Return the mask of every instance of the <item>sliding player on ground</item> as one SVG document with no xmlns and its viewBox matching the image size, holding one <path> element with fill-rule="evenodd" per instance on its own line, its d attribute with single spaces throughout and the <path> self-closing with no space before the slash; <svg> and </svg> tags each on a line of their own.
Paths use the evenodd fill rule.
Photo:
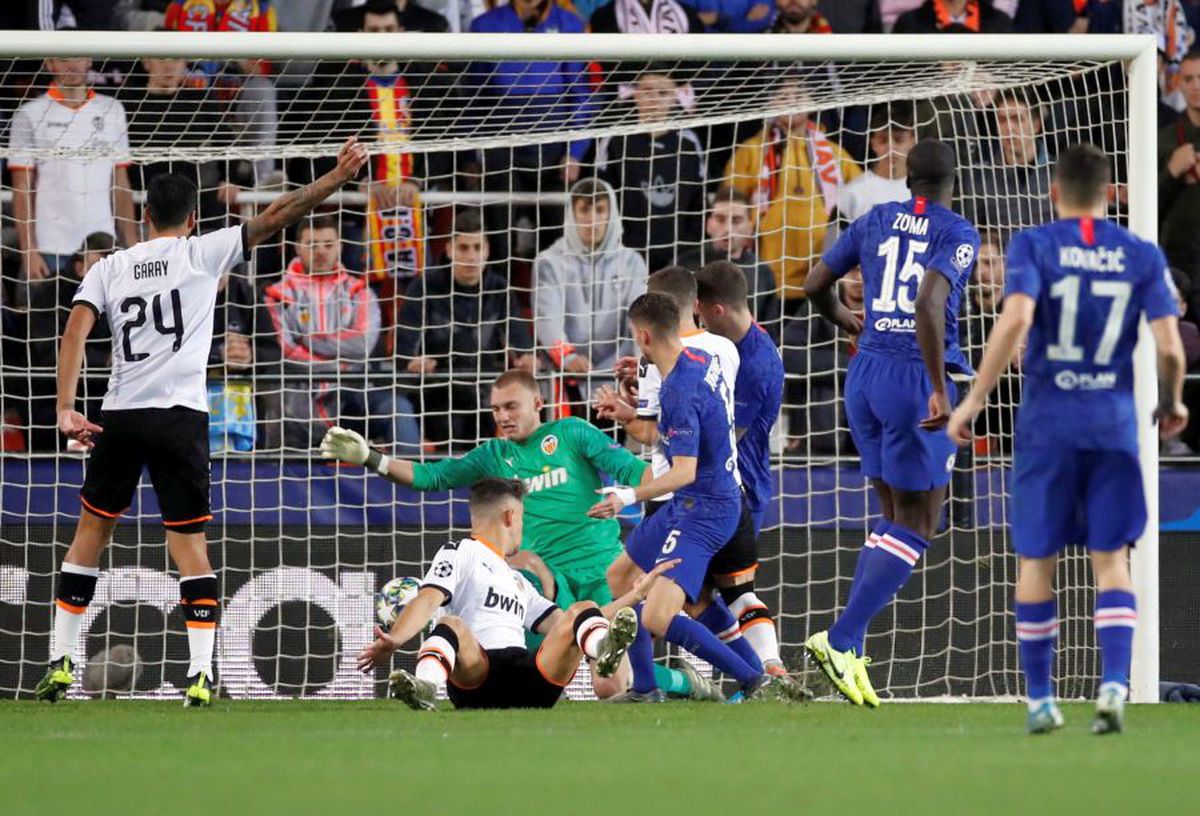
<svg viewBox="0 0 1200 816">
<path fill-rule="evenodd" d="M 1181 400 L 1185 362 L 1177 323 L 1178 303 L 1164 256 L 1156 246 L 1105 220 L 1111 161 L 1100 149 L 1085 143 L 1068 149 L 1058 160 L 1051 194 L 1060 220 L 1016 235 L 1008 251 L 1006 293 L 1002 313 L 990 335 L 976 382 L 951 419 L 947 433 L 960 445 L 969 444 L 972 424 L 1028 334 L 1028 344 L 1022 368 L 1025 380 L 1016 429 L 1011 509 L 1013 546 L 1020 558 L 1014 608 L 1020 660 L 1026 678 L 1029 733 L 1047 733 L 1064 725 L 1056 703 L 1052 672 L 1059 625 L 1053 584 L 1058 554 L 1070 543 L 1089 549 L 1096 584 L 1095 627 L 1103 667 L 1092 731 L 1098 734 L 1122 731 L 1137 607 L 1128 565 L 1128 549 L 1144 531 L 1147 517 L 1139 459 L 1132 359 L 1142 314 L 1148 320 L 1156 343 L 1159 368 L 1159 404 L 1155 412 L 1163 438 L 1179 433 L 1189 415 Z"/>
<path fill-rule="evenodd" d="M 548 708 L 555 705 L 585 656 L 592 661 L 598 676 L 611 677 L 637 633 L 637 618 L 630 605 L 640 601 L 658 573 L 652 574 L 627 595 L 601 609 L 593 601 L 577 601 L 564 611 L 540 594 L 507 560 L 522 547 L 525 487 L 519 480 L 484 478 L 472 486 L 470 494 L 471 535 L 462 541 L 444 546 L 437 552 L 415 598 L 405 606 L 388 633 L 376 627 L 376 639 L 359 654 L 358 666 L 364 673 L 386 664 L 395 650 L 425 629 L 439 608 L 446 610 L 419 650 L 415 672 L 395 671 L 389 677 L 390 694 L 415 709 L 434 710 L 437 687 L 446 681 L 448 696 L 457 708 Z M 546 635 L 536 652 L 526 648 L 524 629 Z"/>
<path fill-rule="evenodd" d="M 181 606 L 186 619 L 190 656 L 186 705 L 210 706 L 213 693 L 212 655 L 219 612 L 219 586 L 208 559 L 204 526 L 211 517 L 209 502 L 208 404 L 205 378 L 213 331 L 213 314 L 220 278 L 237 264 L 246 261 L 254 247 L 299 220 L 360 172 L 368 154 L 352 137 L 340 150 L 335 168 L 310 185 L 284 195 L 246 224 L 189 238 L 196 225 L 197 188 L 190 180 L 173 174 L 155 178 L 147 188 L 145 214 L 150 239 L 96 263 L 80 285 L 64 332 L 58 367 L 58 427 L 67 436 L 93 448 L 82 489 L 80 519 L 58 579 L 50 667 L 34 691 L 39 700 L 58 701 L 74 681 L 73 666 L 86 608 L 95 593 L 101 556 L 122 513 L 129 508 L 144 468 L 148 469 L 161 510 L 170 555 L 180 573 Z M 113 337 L 113 370 L 102 406 L 102 425 L 93 423 L 74 409 L 86 338 L 101 316 L 106 318 Z"/>
<path fill-rule="evenodd" d="M 854 704 L 877 707 L 880 701 L 867 676 L 864 642 L 871 619 L 889 605 L 912 572 L 937 529 L 955 457 L 955 447 L 943 431 L 956 395 L 949 373 L 970 375 L 970 365 L 959 347 L 957 317 L 962 291 L 973 267 L 980 241 L 977 230 L 949 208 L 955 181 L 955 157 L 949 145 L 928 138 L 916 144 L 907 157 L 911 201 L 878 205 L 852 224 L 806 279 L 805 290 L 817 311 L 849 333 L 859 334 L 858 351 L 848 366 L 845 402 L 847 417 L 864 472 L 878 495 L 882 519 L 873 529 L 859 557 L 847 604 L 828 631 L 816 632 L 804 643 L 807 651 L 841 693 Z M 861 265 L 865 296 L 865 325 L 833 293 L 836 280 Z"/>
<path fill-rule="evenodd" d="M 685 348 L 678 334 L 680 311 L 673 297 L 658 292 L 643 294 L 629 306 L 629 324 L 640 351 L 662 374 L 658 431 L 670 467 L 666 473 L 638 487 L 604 488 L 604 497 L 588 514 L 609 519 L 631 504 L 673 492 L 667 505 L 641 522 L 630 535 L 625 548 L 631 560 L 646 572 L 665 560 L 680 559 L 650 590 L 644 605 L 639 606 L 642 628 L 630 652 L 635 694 L 652 694 L 655 688 L 651 636 L 661 637 L 701 658 L 737 682 L 743 695 L 750 698 L 773 679 L 749 663 L 698 621 L 680 613 L 686 604 L 699 602 L 712 558 L 732 538 L 743 512 L 742 493 L 737 477 L 732 405 L 718 362 L 705 352 Z M 787 677 L 771 687 L 788 696 Z"/>
<path fill-rule="evenodd" d="M 394 482 L 419 491 L 442 491 L 469 486 L 486 477 L 522 479 L 527 491 L 524 548 L 541 558 L 553 575 L 553 588 L 543 587 L 564 610 L 577 601 L 590 600 L 602 606 L 612 601 L 606 578 L 607 569 L 621 551 L 620 526 L 616 519 L 594 519 L 587 516 L 604 472 L 621 484 L 640 484 L 647 473 L 647 465 L 596 428 L 576 417 L 542 423 L 543 400 L 533 375 L 516 369 L 502 374 L 492 386 L 490 397 L 492 412 L 501 438 L 487 440 L 465 455 L 421 464 L 387 457 L 370 449 L 359 433 L 338 427 L 329 429 L 320 446 L 322 457 L 365 466 Z M 593 677 L 594 690 L 603 699 L 625 691 L 628 683 L 627 670 L 610 679 Z"/>
</svg>

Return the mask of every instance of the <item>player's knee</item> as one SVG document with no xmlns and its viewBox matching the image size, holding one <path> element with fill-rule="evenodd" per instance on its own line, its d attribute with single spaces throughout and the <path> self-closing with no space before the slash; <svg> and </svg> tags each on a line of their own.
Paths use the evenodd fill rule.
<svg viewBox="0 0 1200 816">
<path fill-rule="evenodd" d="M 462 618 L 454 615 L 445 615 L 438 620 L 439 625 L 444 625 L 451 629 L 455 634 L 460 636 L 467 631 L 467 627 Z"/>
<path fill-rule="evenodd" d="M 565 611 L 566 617 L 572 621 L 588 609 L 597 609 L 598 605 L 593 601 L 585 600 L 583 601 L 578 601 L 570 605 Z"/>
<path fill-rule="evenodd" d="M 654 608 L 648 606 L 643 608 L 642 613 L 642 625 L 653 635 L 657 637 L 663 637 L 669 627 L 672 620 L 677 613 L 669 610 Z"/>
</svg>

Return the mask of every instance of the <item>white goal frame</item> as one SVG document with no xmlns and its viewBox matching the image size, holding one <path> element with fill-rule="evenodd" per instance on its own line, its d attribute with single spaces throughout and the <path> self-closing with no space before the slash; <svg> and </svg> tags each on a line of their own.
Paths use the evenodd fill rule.
<svg viewBox="0 0 1200 816">
<path fill-rule="evenodd" d="M 1157 239 L 1156 146 L 1157 56 L 1155 39 L 1148 35 L 842 35 L 819 36 L 722 34 L 667 37 L 650 34 L 470 34 L 466 33 L 373 35 L 341 33 L 179 33 L 86 31 L 4 31 L 0 33 L 0 58 L 89 57 L 100 56 L 126 58 L 160 57 L 207 58 L 217 60 L 245 58 L 396 59 L 411 61 L 535 59 L 541 61 L 580 59 L 604 61 L 726 60 L 924 61 L 1000 62 L 1014 60 L 1100 60 L 1128 62 L 1128 187 L 1129 227 L 1148 241 Z M 1135 702 L 1157 702 L 1159 673 L 1158 460 L 1157 430 L 1150 417 L 1158 396 L 1154 345 L 1144 321 L 1135 355 L 1135 387 L 1148 522 L 1132 558 L 1133 580 L 1139 601 L 1130 692 Z M 572 138 L 570 131 L 559 131 L 555 138 Z"/>
</svg>

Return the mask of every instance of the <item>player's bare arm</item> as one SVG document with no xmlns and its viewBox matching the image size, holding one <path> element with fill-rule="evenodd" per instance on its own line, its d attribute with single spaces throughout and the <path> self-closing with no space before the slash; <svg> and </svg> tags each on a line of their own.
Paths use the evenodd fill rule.
<svg viewBox="0 0 1200 816">
<path fill-rule="evenodd" d="M 79 376 L 83 362 L 85 343 L 96 322 L 96 314 L 90 306 L 77 305 L 72 308 L 62 339 L 57 370 L 57 406 L 58 428 L 66 436 L 90 448 L 94 445 L 91 435 L 102 432 L 102 427 L 89 421 L 75 408 Z"/>
<path fill-rule="evenodd" d="M 368 160 L 366 148 L 353 137 L 349 137 L 338 154 L 336 167 L 308 185 L 280 196 L 264 211 L 246 223 L 246 239 L 247 249 L 254 247 L 296 222 L 309 213 L 333 193 L 356 177 Z"/>
<path fill-rule="evenodd" d="M 695 482 L 697 467 L 697 458 L 689 456 L 677 456 L 673 459 L 670 469 L 658 477 L 635 487 L 605 487 L 597 491 L 604 497 L 587 512 L 589 516 L 595 518 L 611 518 L 616 516 L 624 507 L 639 501 L 648 501 L 678 490 Z"/>
<path fill-rule="evenodd" d="M 862 320 L 848 309 L 836 295 L 835 286 L 837 279 L 830 268 L 822 261 L 818 261 L 815 267 L 810 271 L 805 280 L 804 289 L 808 300 L 823 317 L 851 335 L 858 335 L 862 330 Z"/>
<path fill-rule="evenodd" d="M 1156 343 L 1159 379 L 1159 401 L 1154 415 L 1159 425 L 1160 436 L 1165 439 L 1178 435 L 1186 426 L 1188 421 L 1188 410 L 1182 400 L 1183 377 L 1186 367 L 1186 362 L 1176 316 L 1169 316 L 1150 321 L 1150 327 Z"/>
<path fill-rule="evenodd" d="M 357 668 L 364 673 L 371 671 L 374 667 L 385 665 L 395 650 L 418 634 L 426 627 L 436 611 L 447 598 L 441 589 L 425 586 L 403 609 L 389 631 L 385 631 L 377 625 L 375 629 L 375 640 L 363 649 L 357 657 Z"/>
<path fill-rule="evenodd" d="M 950 415 L 951 408 L 945 384 L 945 334 L 946 328 L 945 313 L 946 303 L 951 291 L 950 280 L 933 270 L 927 270 L 921 281 L 915 301 L 916 336 L 932 387 L 927 417 L 918 424 L 925 430 L 935 430 L 944 427 Z"/>
<path fill-rule="evenodd" d="M 124 246 L 131 247 L 139 241 L 137 217 L 134 204 L 132 187 L 127 166 L 116 166 L 113 173 L 113 192 L 114 212 L 117 230 Z"/>
<path fill-rule="evenodd" d="M 630 590 L 608 604 L 599 608 L 605 618 L 612 620 L 617 611 L 623 608 L 632 607 L 645 600 L 656 579 L 664 572 L 680 564 L 680 558 L 657 563 L 651 571 L 640 575 L 633 584 Z M 566 613 L 561 609 L 557 609 L 539 623 L 535 631 L 539 634 L 548 634 Z"/>
<path fill-rule="evenodd" d="M 658 440 L 658 433 L 655 420 L 637 417 L 635 408 L 631 405 L 615 390 L 607 386 L 603 386 L 596 391 L 594 403 L 598 418 L 614 421 L 622 425 L 630 437 L 645 445 L 654 445 Z"/>
<path fill-rule="evenodd" d="M 1036 302 L 1031 296 L 1015 292 L 1006 298 L 1000 315 L 988 339 L 984 355 L 970 391 L 950 417 L 946 433 L 960 446 L 968 444 L 972 435 L 972 425 L 1001 377 L 1008 368 L 1018 349 L 1023 344 L 1033 321 Z"/>
<path fill-rule="evenodd" d="M 364 437 L 352 430 L 335 426 L 326 432 L 320 445 L 320 452 L 323 458 L 366 467 L 393 482 L 405 486 L 412 487 L 414 476 L 413 466 L 411 462 L 386 456 L 370 448 Z"/>
</svg>

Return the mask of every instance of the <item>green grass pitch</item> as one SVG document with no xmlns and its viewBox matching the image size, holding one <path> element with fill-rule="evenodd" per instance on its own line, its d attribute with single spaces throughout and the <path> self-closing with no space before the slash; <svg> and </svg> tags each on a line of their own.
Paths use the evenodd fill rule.
<svg viewBox="0 0 1200 816">
<path fill-rule="evenodd" d="M 1200 705 L 1131 706 L 1126 734 L 1100 738 L 1089 735 L 1090 705 L 1067 705 L 1065 730 L 1038 738 L 1023 734 L 1024 708 L 1018 704 L 891 704 L 876 712 L 828 702 L 795 707 L 771 703 L 729 706 L 677 703 L 639 707 L 565 702 L 552 711 L 416 713 L 388 700 L 363 702 L 221 701 L 212 710 L 186 710 L 177 704 L 132 701 L 68 702 L 53 706 L 26 701 L 0 703 L 0 813 L 15 814 L 294 814 L 689 814 L 836 813 L 863 816 L 906 814 L 1065 814 L 1154 816 L 1200 812 Z"/>
</svg>

